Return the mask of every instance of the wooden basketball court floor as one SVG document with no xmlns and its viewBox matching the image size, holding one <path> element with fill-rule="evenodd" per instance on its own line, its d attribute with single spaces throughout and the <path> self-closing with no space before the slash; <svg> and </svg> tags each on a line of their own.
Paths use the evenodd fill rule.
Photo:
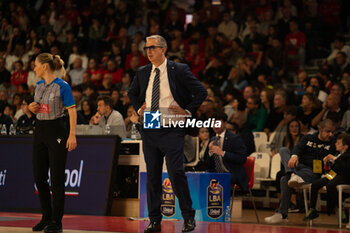
<svg viewBox="0 0 350 233">
<path fill-rule="evenodd" d="M 336 218 L 334 215 L 330 216 L 323 214 L 317 219 L 313 223 L 312 227 L 302 220 L 305 215 L 300 213 L 296 214 L 289 214 L 289 223 L 278 225 L 267 225 L 263 223 L 264 218 L 273 214 L 273 211 L 267 210 L 259 210 L 258 213 L 260 220 L 260 225 L 256 221 L 255 215 L 253 210 L 243 210 L 243 217 L 235 220 L 231 223 L 197 222 L 197 226 L 194 232 L 200 233 L 204 232 L 217 233 L 265 233 L 269 232 L 276 233 L 325 233 L 350 232 L 343 224 L 343 229 L 338 229 Z M 85 232 L 92 233 L 119 232 L 143 232 L 144 228 L 148 225 L 148 221 L 134 220 L 134 221 L 124 217 L 98 216 L 76 215 L 70 215 L 66 214 L 63 219 L 63 232 L 68 233 L 81 233 Z M 27 233 L 32 232 L 30 228 L 40 220 L 40 215 L 31 213 L 20 213 L 0 212 L 0 233 Z M 162 232 L 169 233 L 174 233 L 181 232 L 183 221 L 175 220 L 164 220 L 162 223 Z"/>
</svg>

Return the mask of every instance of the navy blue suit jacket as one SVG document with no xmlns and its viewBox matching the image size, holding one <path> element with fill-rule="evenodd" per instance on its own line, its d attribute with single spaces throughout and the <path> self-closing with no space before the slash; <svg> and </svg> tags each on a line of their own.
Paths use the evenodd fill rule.
<svg viewBox="0 0 350 233">
<path fill-rule="evenodd" d="M 248 184 L 249 180 L 244 167 L 244 164 L 246 161 L 247 156 L 246 147 L 241 137 L 227 130 L 226 129 L 222 150 L 226 152 L 223 158 L 223 162 L 226 168 L 230 171 L 231 175 L 231 184 L 237 184 L 241 187 L 244 192 L 248 190 Z M 211 170 L 215 169 L 215 163 L 212 155 L 209 159 L 209 166 Z"/>
<path fill-rule="evenodd" d="M 188 66 L 189 65 L 174 62 L 167 59 L 167 70 L 170 90 L 174 99 L 179 105 L 182 108 L 191 112 L 192 116 L 196 116 L 196 112 L 199 106 L 200 106 L 207 96 L 207 91 L 197 78 L 192 74 Z M 133 106 L 136 111 L 138 111 L 145 101 L 148 84 L 151 73 L 152 67 L 151 63 L 138 69 L 131 85 L 128 92 L 128 95 Z"/>
</svg>

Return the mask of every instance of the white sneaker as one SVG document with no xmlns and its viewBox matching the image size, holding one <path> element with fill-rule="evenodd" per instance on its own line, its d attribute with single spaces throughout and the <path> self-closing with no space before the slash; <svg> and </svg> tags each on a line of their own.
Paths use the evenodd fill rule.
<svg viewBox="0 0 350 233">
<path fill-rule="evenodd" d="M 275 213 L 275 214 L 269 217 L 267 217 L 264 219 L 266 223 L 271 224 L 275 224 L 279 223 L 288 222 L 288 221 L 287 217 L 286 219 L 283 219 L 283 217 L 281 213 Z"/>
<path fill-rule="evenodd" d="M 292 173 L 291 177 L 288 182 L 288 186 L 294 188 L 298 188 L 304 184 L 305 183 L 303 179 L 299 176 L 293 173 Z"/>
</svg>

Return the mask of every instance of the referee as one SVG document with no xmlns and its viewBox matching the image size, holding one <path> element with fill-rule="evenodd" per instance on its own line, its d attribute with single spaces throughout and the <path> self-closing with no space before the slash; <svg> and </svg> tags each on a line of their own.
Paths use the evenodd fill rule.
<svg viewBox="0 0 350 233">
<path fill-rule="evenodd" d="M 70 151 L 74 150 L 77 146 L 75 133 L 77 116 L 75 104 L 70 86 L 63 80 L 55 76 L 55 71 L 60 71 L 65 75 L 64 63 L 59 56 L 47 53 L 43 53 L 38 55 L 35 61 L 35 66 L 34 71 L 37 76 L 43 79 L 36 84 L 34 95 L 34 101 L 29 106 L 29 110 L 35 114 L 37 118 L 35 127 L 33 151 L 33 167 L 34 177 L 39 196 L 41 206 L 42 218 L 40 222 L 31 229 L 34 231 L 40 231 L 44 230 L 47 233 L 51 233 L 62 232 L 62 226 L 61 221 L 63 216 L 64 208 L 65 186 L 64 187 L 65 175 L 65 167 L 67 155 L 67 149 Z M 48 172 L 50 169 L 51 188 L 53 200 L 53 205 L 51 206 L 50 188 L 48 182 Z M 65 109 L 68 109 L 70 127 L 68 128 L 65 120 L 64 113 Z"/>
</svg>

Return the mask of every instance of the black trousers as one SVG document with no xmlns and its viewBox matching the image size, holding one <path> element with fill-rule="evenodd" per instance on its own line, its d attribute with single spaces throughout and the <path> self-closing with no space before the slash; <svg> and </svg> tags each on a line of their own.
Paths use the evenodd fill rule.
<svg viewBox="0 0 350 233">
<path fill-rule="evenodd" d="M 34 136 L 33 155 L 33 166 L 34 178 L 39 195 L 41 210 L 44 219 L 51 219 L 60 222 L 63 216 L 64 209 L 65 187 L 64 183 L 65 181 L 65 167 L 67 156 L 66 144 L 67 140 L 68 132 L 64 118 L 60 118 L 55 120 L 37 120 Z M 50 184 L 51 185 L 52 197 L 53 201 L 51 206 Z M 50 178 L 51 184 L 48 183 L 49 176 L 48 173 L 50 169 Z"/>
<path fill-rule="evenodd" d="M 332 180 L 328 180 L 326 177 L 317 180 L 312 183 L 311 190 L 311 194 L 310 207 L 314 209 L 315 209 L 317 200 L 318 192 L 323 186 L 326 186 L 327 190 L 327 213 L 330 215 L 332 213 L 338 202 L 338 196 L 336 186 L 342 184 L 350 184 L 350 180 L 349 179 L 344 177 L 344 176 L 337 175 Z"/>
<path fill-rule="evenodd" d="M 195 211 L 192 207 L 192 201 L 190 195 L 187 178 L 183 167 L 184 159 L 184 139 L 185 131 L 182 129 L 173 129 L 146 130 L 142 131 L 143 143 L 143 149 L 147 172 L 147 196 L 148 212 L 150 220 L 158 222 L 161 221 L 162 217 L 160 209 L 161 207 L 162 183 L 162 177 L 163 157 L 165 156 L 166 163 L 169 176 L 174 192 L 178 199 L 182 215 L 184 219 L 192 219 L 195 215 Z"/>
</svg>

